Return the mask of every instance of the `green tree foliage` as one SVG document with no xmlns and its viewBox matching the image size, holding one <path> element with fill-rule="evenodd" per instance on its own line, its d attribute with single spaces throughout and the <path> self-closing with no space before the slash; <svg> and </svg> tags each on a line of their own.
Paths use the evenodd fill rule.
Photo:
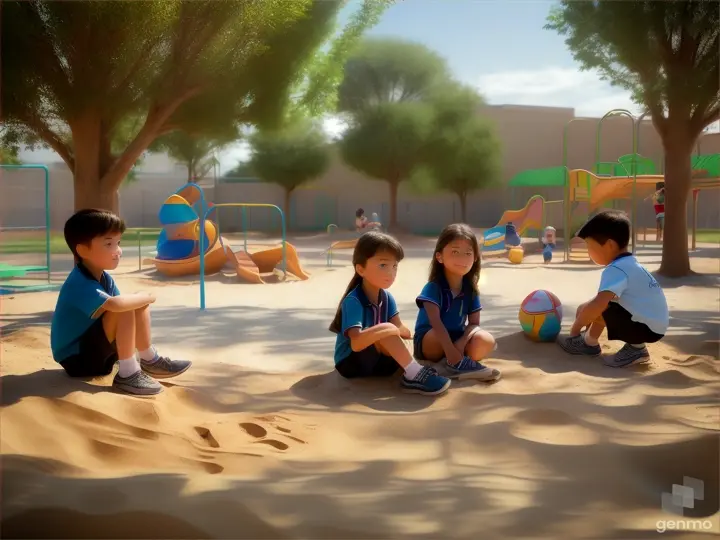
<svg viewBox="0 0 720 540">
<path fill-rule="evenodd" d="M 564 1 L 550 12 L 547 27 L 565 36 L 569 49 L 585 69 L 597 69 L 603 78 L 632 92 L 635 99 L 646 107 L 662 140 L 665 154 L 666 197 L 665 232 L 660 272 L 670 277 L 680 277 L 690 272 L 687 230 L 687 201 L 691 186 L 691 155 L 697 139 L 705 127 L 720 116 L 720 5 L 716 0 L 620 1 L 601 0 L 592 2 Z"/>
<path fill-rule="evenodd" d="M 59 2 L 46 0 L 10 1 L 3 1 L 1 31 L 3 90 L 0 105 L 2 123 L 8 130 L 2 142 L 11 146 L 45 144 L 57 152 L 74 173 L 76 207 L 95 206 L 117 209 L 117 189 L 137 160 L 157 137 L 180 129 L 192 134 L 218 122 L 238 124 L 272 125 L 280 121 L 292 87 L 306 64 L 331 31 L 342 0 L 157 0 L 141 2 L 109 1 Z M 143 119 L 125 146 L 113 151 L 120 124 L 129 117 Z"/>
<path fill-rule="evenodd" d="M 252 150 L 249 168 L 264 181 L 277 184 L 285 188 L 285 197 L 284 210 L 289 217 L 291 196 L 296 188 L 322 175 L 327 169 L 330 163 L 330 149 L 321 125 L 317 121 L 299 120 L 275 130 L 258 130 L 249 137 Z"/>
<path fill-rule="evenodd" d="M 22 160 L 19 157 L 17 148 L 15 148 L 4 146 L 0 146 L 0 164 L 5 165 L 18 165 L 22 164 Z"/>
<path fill-rule="evenodd" d="M 441 83 L 449 78 L 449 71 L 443 59 L 422 44 L 393 39 L 365 39 L 351 55 L 344 66 L 344 77 L 338 92 L 338 110 L 347 116 L 349 127 L 339 144 L 341 156 L 347 165 L 369 176 L 387 181 L 390 189 L 390 228 L 397 228 L 397 196 L 400 183 L 410 178 L 422 164 L 422 156 L 433 121 L 433 111 L 426 101 Z"/>
<path fill-rule="evenodd" d="M 424 162 L 434 181 L 434 188 L 449 191 L 458 195 L 461 205 L 461 218 L 464 223 L 467 219 L 467 197 L 471 192 L 491 185 L 499 180 L 501 168 L 500 160 L 501 152 L 500 144 L 495 135 L 493 127 L 478 114 L 483 101 L 474 89 L 456 84 L 450 83 L 439 89 L 430 101 L 433 111 L 433 122 L 423 154 Z"/>
<path fill-rule="evenodd" d="M 371 177 L 387 181 L 390 189 L 390 214 L 389 225 L 391 229 L 397 227 L 397 196 L 400 183 L 410 178 L 416 168 L 422 164 L 422 158 L 433 123 L 433 110 L 429 105 L 416 101 L 381 103 L 357 113 L 345 134 L 338 144 L 343 161 L 351 167 Z"/>
<path fill-rule="evenodd" d="M 339 88 L 339 99 L 338 108 L 340 112 L 354 114 L 379 103 L 421 100 L 429 95 L 435 85 L 441 84 L 450 78 L 450 72 L 443 58 L 422 44 L 393 38 L 365 39 L 350 56 L 344 66 L 344 76 Z"/>
<path fill-rule="evenodd" d="M 230 133 L 225 137 L 219 137 L 214 138 L 191 135 L 183 131 L 175 131 L 158 138 L 150 147 L 150 151 L 157 152 L 165 152 L 171 157 L 184 164 L 187 170 L 187 181 L 191 183 L 194 179 L 204 177 L 213 167 L 219 163 L 214 152 L 241 138 L 239 132 Z"/>
</svg>

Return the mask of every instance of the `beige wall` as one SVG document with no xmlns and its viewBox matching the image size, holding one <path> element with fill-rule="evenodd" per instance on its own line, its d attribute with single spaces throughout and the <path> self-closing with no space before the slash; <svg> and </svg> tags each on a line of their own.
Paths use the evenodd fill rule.
<svg viewBox="0 0 720 540">
<path fill-rule="evenodd" d="M 574 109 L 502 105 L 485 107 L 480 113 L 494 124 L 503 146 L 503 183 L 521 171 L 563 165 L 563 131 L 568 121 L 574 118 Z M 344 228 L 352 227 L 355 209 L 362 206 L 368 213 L 377 212 L 384 220 L 388 218 L 388 189 L 384 182 L 370 179 L 346 167 L 336 158 L 329 170 L 320 180 L 294 194 L 291 221 L 298 229 L 323 229 L 330 221 Z M 44 224 L 43 184 L 41 171 L 0 171 L 0 226 L 38 226 Z M 137 181 L 120 189 L 121 213 L 131 227 L 158 227 L 157 212 L 164 199 L 184 183 L 184 172 L 162 174 L 140 173 Z M 415 195 L 407 185 L 400 185 L 398 216 L 403 227 L 416 232 L 436 232 L 446 224 L 460 219 L 459 201 L 454 195 L 443 193 L 425 196 Z M 549 199 L 562 199 L 560 189 L 509 189 L 495 188 L 473 194 L 468 200 L 468 221 L 474 226 L 492 226 L 505 209 L 522 207 L 529 197 L 537 192 Z M 234 202 L 283 204 L 283 192 L 278 186 L 260 183 L 221 183 L 213 194 L 212 181 L 206 181 L 206 197 L 213 202 Z M 568 130 L 568 167 L 591 169 L 595 161 L 595 141 L 598 119 L 572 122 Z M 629 118 L 617 117 L 603 121 L 600 161 L 616 161 L 618 157 L 632 152 L 632 130 Z M 72 176 L 65 166 L 58 165 L 51 168 L 51 204 L 52 227 L 59 230 L 72 212 Z M 700 199 L 698 225 L 703 228 L 720 228 L 720 218 L 717 211 L 720 194 L 720 190 L 706 192 Z M 641 127 L 639 153 L 652 159 L 662 168 L 662 145 L 651 123 L 647 120 Z M 275 214 L 265 209 L 247 210 L 248 226 L 253 229 L 278 229 L 279 221 Z M 703 135 L 699 143 L 700 154 L 720 153 L 720 134 Z M 222 229 L 228 230 L 240 228 L 239 211 L 226 209 L 220 215 Z M 650 203 L 640 203 L 638 216 L 640 225 L 652 226 L 653 214 Z M 550 215 L 550 221 L 560 224 L 560 213 L 558 207 Z"/>
</svg>

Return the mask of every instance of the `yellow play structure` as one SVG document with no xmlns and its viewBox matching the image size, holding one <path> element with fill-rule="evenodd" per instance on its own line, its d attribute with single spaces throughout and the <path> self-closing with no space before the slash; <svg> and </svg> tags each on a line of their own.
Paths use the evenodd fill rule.
<svg viewBox="0 0 720 540">
<path fill-rule="evenodd" d="M 583 242 L 573 238 L 578 221 L 583 221 L 601 208 L 615 206 L 618 201 L 627 201 L 632 222 L 632 249 L 634 254 L 637 243 L 637 203 L 655 192 L 664 182 L 664 176 L 652 160 L 637 153 L 639 145 L 639 124 L 645 115 L 636 118 L 627 110 L 612 110 L 599 120 L 592 118 L 574 118 L 565 125 L 563 141 L 563 166 L 524 171 L 515 176 L 507 185 L 511 188 L 527 187 L 542 188 L 554 187 L 563 188 L 563 224 L 549 224 L 563 227 L 565 261 L 589 261 Z M 592 171 L 580 169 L 569 169 L 567 155 L 568 127 L 575 121 L 590 121 L 597 123 L 596 160 Z M 621 157 L 615 162 L 600 162 L 600 134 L 603 121 L 610 116 L 626 116 L 632 121 L 633 153 Z M 693 221 L 692 225 L 693 245 L 695 245 L 696 229 L 695 213 L 697 204 L 697 195 L 700 190 L 720 188 L 720 154 L 693 156 L 692 161 L 693 179 L 692 183 L 693 203 Z M 530 197 L 528 205 L 540 196 Z M 501 220 L 500 226 L 507 215 L 507 211 Z"/>
</svg>

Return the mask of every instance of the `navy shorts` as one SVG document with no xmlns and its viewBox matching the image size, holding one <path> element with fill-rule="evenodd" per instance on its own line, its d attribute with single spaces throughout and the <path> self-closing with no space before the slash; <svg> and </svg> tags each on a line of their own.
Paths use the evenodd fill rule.
<svg viewBox="0 0 720 540">
<path fill-rule="evenodd" d="M 416 333 L 413 338 L 413 344 L 414 348 L 413 355 L 416 359 L 421 360 L 425 360 L 425 358 L 422 349 L 422 343 L 424 336 L 428 333 L 429 329 L 420 333 Z M 462 337 L 464 333 L 464 330 L 449 330 L 448 333 L 450 338 L 453 343 Z"/>
<path fill-rule="evenodd" d="M 400 367 L 396 361 L 391 357 L 380 353 L 373 345 L 357 352 L 354 351 L 335 365 L 335 368 L 341 376 L 348 379 L 357 378 L 382 377 L 388 377 L 393 375 L 398 371 Z"/>
<path fill-rule="evenodd" d="M 608 340 L 616 340 L 631 344 L 654 343 L 662 339 L 664 336 L 653 331 L 646 325 L 637 321 L 633 321 L 631 313 L 621 306 L 616 302 L 610 302 L 608 306 L 602 315 L 607 330 Z"/>
<path fill-rule="evenodd" d="M 64 360 L 60 363 L 70 377 L 91 377 L 109 375 L 112 371 L 115 363 L 118 359 L 116 344 L 109 342 L 105 333 L 102 322 L 102 317 L 99 317 L 79 340 L 79 353 Z"/>
</svg>

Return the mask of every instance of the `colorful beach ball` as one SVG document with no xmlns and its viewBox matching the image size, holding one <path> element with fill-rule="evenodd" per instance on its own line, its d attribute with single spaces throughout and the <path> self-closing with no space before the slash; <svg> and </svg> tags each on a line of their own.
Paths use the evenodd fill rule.
<svg viewBox="0 0 720 540">
<path fill-rule="evenodd" d="M 518 318 L 524 333 L 532 340 L 541 342 L 554 341 L 558 335 L 561 329 L 562 313 L 562 306 L 559 299 L 551 292 L 544 290 L 536 290 L 528 295 L 521 304 Z"/>
</svg>

